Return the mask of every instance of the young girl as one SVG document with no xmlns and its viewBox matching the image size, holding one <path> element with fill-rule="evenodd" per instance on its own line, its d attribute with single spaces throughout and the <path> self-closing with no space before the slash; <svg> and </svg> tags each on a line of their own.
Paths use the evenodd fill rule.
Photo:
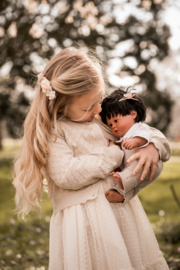
<svg viewBox="0 0 180 270">
<path fill-rule="evenodd" d="M 144 147 L 149 144 L 152 136 L 152 132 L 146 124 L 142 123 L 146 117 L 146 108 L 141 98 L 135 94 L 130 93 L 131 88 L 127 88 L 127 90 L 119 89 L 113 92 L 103 100 L 102 105 L 102 110 L 100 114 L 103 122 L 109 126 L 113 134 L 121 138 L 121 139 L 115 143 L 121 143 L 121 147 L 125 152 L 122 167 L 121 165 L 122 172 L 114 172 L 110 173 L 110 174 L 118 185 L 105 193 L 107 198 L 110 202 L 122 202 L 124 203 L 128 201 L 144 187 L 153 182 L 149 180 L 155 180 L 159 175 L 163 167 L 162 161 L 160 159 L 157 164 L 158 168 L 153 178 L 149 179 L 150 171 L 142 182 L 140 179 L 141 170 L 133 177 L 132 172 L 137 163 L 137 159 L 130 163 L 127 163 L 127 159 L 134 153 L 136 148 Z"/>
<path fill-rule="evenodd" d="M 113 141 L 117 140 L 95 116 L 101 111 L 100 105 L 104 88 L 104 83 L 101 68 L 96 59 L 86 54 L 80 49 L 65 49 L 52 58 L 41 76 L 39 76 L 37 92 L 24 124 L 24 133 L 22 151 L 15 164 L 15 178 L 13 182 L 16 189 L 16 203 L 18 212 L 24 216 L 32 207 L 37 208 L 43 186 L 43 178 L 47 180 L 50 199 L 53 205 L 53 213 L 50 223 L 50 251 L 49 270 L 164 270 L 169 269 L 160 251 L 152 229 L 139 200 L 137 195 L 125 205 L 109 203 L 103 193 L 111 188 L 114 182 L 109 173 L 120 166 L 123 156 L 123 151 L 111 142 L 109 146 L 109 139 Z M 170 154 L 168 143 L 160 132 L 154 131 L 152 138 L 152 143 L 130 158 L 140 158 L 140 163 L 135 171 L 144 164 L 143 178 L 149 168 L 148 163 L 154 167 L 160 155 L 162 160 L 168 159 Z"/>
</svg>

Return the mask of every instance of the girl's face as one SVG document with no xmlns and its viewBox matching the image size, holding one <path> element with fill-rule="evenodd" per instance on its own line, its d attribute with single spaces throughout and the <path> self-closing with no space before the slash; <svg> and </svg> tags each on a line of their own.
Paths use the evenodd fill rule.
<svg viewBox="0 0 180 270">
<path fill-rule="evenodd" d="M 126 133 L 135 123 L 135 119 L 137 115 L 137 112 L 132 110 L 130 115 L 123 116 L 119 114 L 116 116 L 109 118 L 111 119 L 106 118 L 108 126 L 110 127 L 113 134 L 114 135 L 117 137 L 123 137 Z"/>
<path fill-rule="evenodd" d="M 72 102 L 68 107 L 66 115 L 66 117 L 73 121 L 82 122 L 91 122 L 96 114 L 99 114 L 101 111 L 102 110 L 100 104 L 102 103 L 102 99 L 103 91 L 101 90 L 97 91 L 93 90 L 91 91 L 88 92 L 88 93 L 78 97 L 78 96 L 74 98 Z"/>
</svg>

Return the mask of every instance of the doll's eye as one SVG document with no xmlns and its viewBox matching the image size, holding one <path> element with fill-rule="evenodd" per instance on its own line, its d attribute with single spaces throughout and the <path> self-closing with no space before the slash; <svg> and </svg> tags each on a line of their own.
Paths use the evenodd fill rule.
<svg viewBox="0 0 180 270">
<path fill-rule="evenodd" d="M 115 120 L 113 121 L 117 123 L 118 121 L 119 120 Z"/>
<path fill-rule="evenodd" d="M 108 125 L 111 127 L 112 127 L 112 124 Z"/>
</svg>

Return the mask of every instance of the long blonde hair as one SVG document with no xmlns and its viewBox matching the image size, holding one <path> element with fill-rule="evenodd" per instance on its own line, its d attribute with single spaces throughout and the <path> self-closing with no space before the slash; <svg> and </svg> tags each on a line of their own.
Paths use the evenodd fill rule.
<svg viewBox="0 0 180 270">
<path fill-rule="evenodd" d="M 47 158 L 50 152 L 49 145 L 48 143 L 53 125 L 57 137 L 57 125 L 56 123 L 59 118 L 64 116 L 69 104 L 72 101 L 73 97 L 82 95 L 93 89 L 97 89 L 102 86 L 103 79 L 101 66 L 93 54 L 85 53 L 83 49 L 64 49 L 52 58 L 44 70 L 43 75 L 45 77 L 50 81 L 51 86 L 56 92 L 56 98 L 50 101 L 43 92 L 40 85 L 37 85 L 37 89 L 35 97 L 31 105 L 24 123 L 24 133 L 22 147 L 19 157 L 15 160 L 14 169 L 14 178 L 13 185 L 15 186 L 16 190 L 15 200 L 16 206 L 15 212 L 24 217 L 32 209 L 36 209 L 39 213 L 41 209 L 39 205 L 43 187 L 43 180 L 45 177 L 48 181 L 48 188 L 51 188 L 52 181 L 49 180 L 48 173 L 46 169 L 47 165 Z"/>
</svg>

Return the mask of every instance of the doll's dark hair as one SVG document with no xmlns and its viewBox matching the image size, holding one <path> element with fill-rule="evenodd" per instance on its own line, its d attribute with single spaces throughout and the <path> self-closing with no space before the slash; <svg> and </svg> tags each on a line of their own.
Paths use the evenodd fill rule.
<svg viewBox="0 0 180 270">
<path fill-rule="evenodd" d="M 103 123 L 107 124 L 107 122 L 106 118 L 110 119 L 111 117 L 115 117 L 119 114 L 123 116 L 130 115 L 132 110 L 133 111 L 137 111 L 137 115 L 135 119 L 135 122 L 141 122 L 145 120 L 146 116 L 146 108 L 142 100 L 139 96 L 135 96 L 131 99 L 126 99 L 122 101 L 118 101 L 124 97 L 124 94 L 127 94 L 129 87 L 126 91 L 121 88 L 116 89 L 118 90 L 113 91 L 110 95 L 105 98 L 104 99 L 101 106 L 102 108 L 100 115 Z"/>
</svg>

